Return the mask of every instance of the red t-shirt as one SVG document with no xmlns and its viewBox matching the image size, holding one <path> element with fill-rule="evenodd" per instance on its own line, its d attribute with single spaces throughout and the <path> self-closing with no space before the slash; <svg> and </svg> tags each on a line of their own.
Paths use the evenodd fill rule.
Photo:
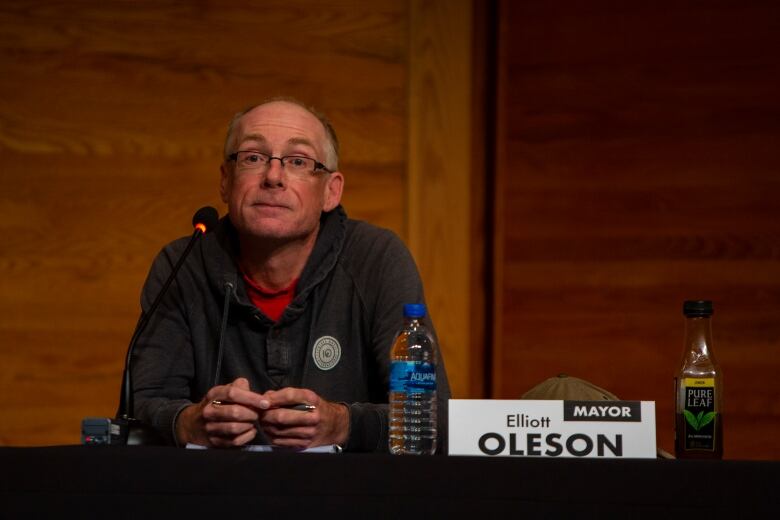
<svg viewBox="0 0 780 520">
<path fill-rule="evenodd" d="M 252 303 L 258 308 L 267 316 L 273 320 L 278 321 L 283 313 L 285 308 L 292 302 L 297 284 L 298 278 L 294 279 L 288 287 L 277 291 L 271 291 L 263 288 L 256 283 L 243 272 L 243 277 L 246 285 L 248 296 Z"/>
</svg>

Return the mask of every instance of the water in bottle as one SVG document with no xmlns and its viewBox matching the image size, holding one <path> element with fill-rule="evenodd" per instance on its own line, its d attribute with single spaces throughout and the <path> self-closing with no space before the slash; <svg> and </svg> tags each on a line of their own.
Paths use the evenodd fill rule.
<svg viewBox="0 0 780 520">
<path fill-rule="evenodd" d="M 436 389 L 436 351 L 435 342 L 430 332 L 422 321 L 426 314 L 425 304 L 405 304 L 404 309 L 404 324 L 395 339 L 391 352 L 390 387 L 389 398 L 389 451 L 394 454 L 433 454 L 436 449 L 437 428 Z"/>
</svg>

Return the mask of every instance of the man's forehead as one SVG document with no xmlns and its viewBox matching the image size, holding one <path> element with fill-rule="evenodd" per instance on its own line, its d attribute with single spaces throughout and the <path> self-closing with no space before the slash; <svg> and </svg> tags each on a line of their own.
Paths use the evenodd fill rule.
<svg viewBox="0 0 780 520">
<path fill-rule="evenodd" d="M 271 102 L 256 107 L 244 114 L 238 122 L 233 142 L 235 146 L 242 147 L 251 146 L 255 143 L 262 145 L 291 147 L 298 146 L 305 146 L 311 149 L 309 153 L 319 156 L 323 155 L 327 147 L 327 136 L 320 120 L 303 107 L 287 102 Z"/>
<path fill-rule="evenodd" d="M 325 130 L 320 120 L 304 108 L 292 103 L 280 101 L 276 101 L 257 106 L 242 116 L 239 122 L 239 128 L 250 134 L 252 128 L 269 127 L 269 128 L 288 129 L 319 137 L 324 136 Z"/>
<path fill-rule="evenodd" d="M 248 143 L 266 144 L 268 140 L 262 133 L 247 133 L 239 136 L 239 144 Z M 300 136 L 294 136 L 287 139 L 284 143 L 292 146 L 297 145 L 301 145 L 315 147 L 315 143 L 309 138 Z"/>
</svg>

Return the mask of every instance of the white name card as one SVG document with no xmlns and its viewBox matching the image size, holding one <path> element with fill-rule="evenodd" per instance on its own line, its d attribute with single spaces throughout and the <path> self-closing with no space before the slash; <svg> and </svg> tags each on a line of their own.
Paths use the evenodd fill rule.
<svg viewBox="0 0 780 520">
<path fill-rule="evenodd" d="M 572 401 L 550 400 L 472 400 L 450 399 L 449 404 L 449 428 L 448 451 L 449 455 L 471 455 L 539 457 L 643 458 L 656 458 L 655 403 L 651 401 Z"/>
</svg>

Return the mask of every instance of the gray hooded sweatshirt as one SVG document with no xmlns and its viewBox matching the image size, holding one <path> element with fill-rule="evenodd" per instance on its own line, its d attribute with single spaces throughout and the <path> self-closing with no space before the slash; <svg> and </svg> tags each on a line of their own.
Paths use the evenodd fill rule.
<svg viewBox="0 0 780 520">
<path fill-rule="evenodd" d="M 350 405 L 350 431 L 346 451 L 387 451 L 388 435 L 387 410 L 390 351 L 395 335 L 403 323 L 403 303 L 424 303 L 423 289 L 415 263 L 402 241 L 393 232 L 348 218 L 341 207 L 322 215 L 317 241 L 300 277 L 292 302 L 275 323 L 250 302 L 236 261 L 239 245 L 236 232 L 227 216 L 221 220 L 215 231 L 202 238 L 187 259 L 139 340 L 131 364 L 136 417 L 155 428 L 169 443 L 175 444 L 175 420 L 181 409 L 194 402 L 199 402 L 211 387 L 247 377 L 254 392 L 291 387 L 309 388 L 325 399 Z M 154 260 L 140 299 L 146 313 L 190 239 L 186 237 L 168 244 Z M 450 392 L 441 352 L 437 352 L 438 453 L 446 453 L 447 403 Z M 261 433 L 253 442 L 263 444 L 267 441 Z M 220 343 L 222 347 L 221 363 L 217 361 Z M 435 335 L 430 319 L 426 322 Z"/>
</svg>

